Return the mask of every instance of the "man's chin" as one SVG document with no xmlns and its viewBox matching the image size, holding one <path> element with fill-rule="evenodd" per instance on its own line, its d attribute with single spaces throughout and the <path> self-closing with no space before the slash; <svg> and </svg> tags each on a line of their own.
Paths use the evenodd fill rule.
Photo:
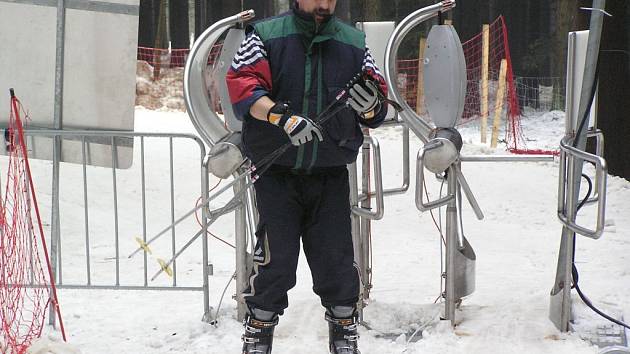
<svg viewBox="0 0 630 354">
<path fill-rule="evenodd" d="M 316 13 L 315 18 L 315 20 L 319 23 L 327 22 L 332 16 L 333 15 L 327 15 L 321 16 L 323 15 L 317 15 Z"/>
</svg>

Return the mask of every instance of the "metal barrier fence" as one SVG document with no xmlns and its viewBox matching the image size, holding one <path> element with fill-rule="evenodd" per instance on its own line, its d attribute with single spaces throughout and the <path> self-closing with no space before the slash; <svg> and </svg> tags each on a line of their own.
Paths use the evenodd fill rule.
<svg viewBox="0 0 630 354">
<path fill-rule="evenodd" d="M 517 76 L 515 79 L 516 89 L 520 107 L 539 112 L 545 112 L 553 110 L 564 110 L 565 98 L 565 79 L 561 77 L 521 77 Z"/>
<path fill-rule="evenodd" d="M 204 320 L 209 318 L 209 272 L 207 238 L 202 236 L 201 272 L 190 272 L 193 266 L 198 267 L 199 259 L 190 260 L 186 257 L 187 272 L 178 272 L 177 259 L 169 267 L 170 280 L 163 276 L 154 281 L 148 281 L 151 270 L 164 271 L 166 262 L 157 258 L 159 252 L 167 259 L 174 257 L 182 243 L 193 237 L 195 230 L 205 235 L 207 231 L 207 208 L 201 208 L 202 216 L 199 225 L 183 224 L 173 227 L 153 243 L 149 238 L 158 229 L 173 224 L 183 210 L 189 210 L 192 204 L 201 202 L 208 197 L 209 179 L 207 167 L 203 162 L 207 150 L 201 138 L 190 134 L 150 133 L 102 131 L 28 130 L 24 132 L 31 139 L 60 139 L 66 144 L 80 144 L 81 164 L 63 164 L 61 171 L 60 206 L 56 214 L 54 209 L 56 204 L 53 200 L 53 219 L 59 215 L 57 237 L 51 237 L 50 246 L 58 288 L 73 289 L 152 290 L 202 291 L 204 295 Z M 89 166 L 96 146 L 111 145 L 111 157 L 106 167 Z M 120 162 L 119 148 L 136 145 L 134 155 L 135 163 L 128 169 L 117 169 Z M 191 171 L 198 170 L 200 177 L 199 188 L 190 179 Z M 170 202 L 168 206 L 160 205 L 165 190 L 170 190 Z M 138 248 L 142 249 L 136 258 L 126 256 Z M 150 220 L 160 220 L 160 225 L 149 225 Z M 82 215 L 77 213 L 78 205 L 83 209 Z M 71 272 L 63 272 L 66 267 L 75 269 Z M 185 149 L 186 154 L 178 153 L 180 149 Z M 83 235 L 76 234 L 82 228 Z M 177 183 L 181 175 L 182 181 Z"/>
</svg>

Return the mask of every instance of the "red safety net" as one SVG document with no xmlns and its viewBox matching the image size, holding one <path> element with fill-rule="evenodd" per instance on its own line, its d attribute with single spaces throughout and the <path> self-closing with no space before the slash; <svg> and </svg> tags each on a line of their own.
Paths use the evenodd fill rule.
<svg viewBox="0 0 630 354">
<path fill-rule="evenodd" d="M 397 71 L 397 84 L 400 94 L 402 95 L 409 106 L 420 115 L 424 115 L 426 111 L 421 103 L 418 107 L 418 78 L 419 70 L 418 72 L 419 59 L 401 59 L 396 61 Z"/>
<path fill-rule="evenodd" d="M 159 78 L 159 68 L 172 68 L 185 67 L 186 61 L 190 51 L 190 49 L 166 49 L 142 47 L 138 47 L 137 54 L 137 60 L 147 61 L 153 68 L 158 70 L 158 77 L 155 79 Z M 215 44 L 211 49 L 208 59 L 208 65 L 214 65 L 214 62 L 218 59 L 223 43 L 222 41 Z"/>
<path fill-rule="evenodd" d="M 487 117 L 490 128 L 494 117 L 501 62 L 504 58 L 507 63 L 506 67 L 505 88 L 502 105 L 501 118 L 505 128 L 505 138 L 510 152 L 518 154 L 559 154 L 554 150 L 531 149 L 527 147 L 525 138 L 521 125 L 522 114 L 511 61 L 506 24 L 504 18 L 500 15 L 489 27 L 489 47 L 488 70 L 488 108 Z M 482 67 L 482 32 L 462 44 L 466 61 L 467 79 L 467 93 L 465 99 L 464 111 L 459 124 L 464 124 L 480 119 L 481 115 Z M 397 85 L 401 94 L 410 107 L 421 115 L 426 115 L 426 109 L 422 103 L 418 104 L 418 78 L 420 61 L 416 59 L 397 60 Z"/>
<path fill-rule="evenodd" d="M 64 340 L 65 336 L 50 266 L 41 220 L 30 169 L 22 125 L 20 118 L 21 106 L 17 98 L 12 94 L 9 124 L 4 135 L 8 157 L 8 163 L 0 207 L 0 349 L 3 354 L 24 354 L 32 341 L 41 335 L 45 320 L 46 310 L 51 303 L 55 306 Z"/>
<path fill-rule="evenodd" d="M 557 154 L 557 151 L 551 151 L 528 149 L 526 143 L 521 126 L 521 111 L 514 76 L 508 40 L 507 27 L 503 16 L 499 16 L 494 22 L 489 25 L 489 49 L 487 86 L 488 84 L 488 126 L 492 127 L 492 120 L 494 116 L 501 62 L 504 58 L 507 63 L 502 117 L 507 121 L 505 126 L 508 151 L 519 154 Z M 467 78 L 467 91 L 462 122 L 467 122 L 481 117 L 482 68 L 483 45 L 482 41 L 483 33 L 481 33 L 462 43 L 466 60 Z"/>
</svg>

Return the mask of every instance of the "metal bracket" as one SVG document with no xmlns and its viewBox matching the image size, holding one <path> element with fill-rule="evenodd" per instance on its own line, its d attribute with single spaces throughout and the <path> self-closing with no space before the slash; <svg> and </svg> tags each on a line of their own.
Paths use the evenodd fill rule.
<svg viewBox="0 0 630 354">
<path fill-rule="evenodd" d="M 423 202 L 424 186 L 425 179 L 424 174 L 424 162 L 423 164 L 425 149 L 421 148 L 418 153 L 417 159 L 417 163 L 416 174 L 417 172 L 416 187 L 415 201 L 417 208 L 421 211 L 426 211 L 441 207 L 447 204 L 455 198 L 455 194 L 449 194 L 442 198 L 426 203 Z"/>
<path fill-rule="evenodd" d="M 590 130 L 587 134 L 588 137 L 595 137 L 596 140 L 595 153 L 597 156 L 602 157 L 604 156 L 604 137 L 603 132 L 599 129 L 594 130 Z M 587 203 L 593 203 L 599 200 L 599 197 L 601 193 L 599 186 L 598 180 L 596 175 L 595 182 L 595 186 L 592 197 L 587 200 Z"/>
<path fill-rule="evenodd" d="M 581 10 L 592 11 L 596 11 L 600 12 L 605 15 L 609 17 L 613 17 L 613 15 L 607 12 L 603 9 L 598 8 L 586 7 L 580 7 Z"/>
</svg>

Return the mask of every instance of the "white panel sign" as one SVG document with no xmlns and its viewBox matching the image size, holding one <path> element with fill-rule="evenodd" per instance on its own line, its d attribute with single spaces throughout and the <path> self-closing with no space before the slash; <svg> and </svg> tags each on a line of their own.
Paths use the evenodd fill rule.
<svg viewBox="0 0 630 354">
<path fill-rule="evenodd" d="M 576 124 L 582 119 L 578 115 L 582 86 L 588 43 L 589 31 L 585 29 L 584 31 L 570 32 L 569 39 L 574 32 L 576 38 L 575 43 L 574 71 L 573 73 L 567 72 L 567 77 L 572 76 L 573 78 L 573 85 L 572 89 L 573 95 L 572 106 L 566 108 L 567 110 L 571 109 L 569 117 L 573 117 L 572 128 L 573 131 L 577 130 Z M 595 99 L 591 107 L 589 119 L 589 127 L 593 127 L 596 123 L 597 90 L 595 94 Z M 570 82 L 568 79 L 567 84 Z"/>
<path fill-rule="evenodd" d="M 65 35 L 62 129 L 67 130 L 85 129 L 96 130 L 133 130 L 134 121 L 136 61 L 138 23 L 137 9 L 138 0 L 118 0 L 98 3 L 90 1 L 75 2 L 67 1 Z M 7 126 L 9 107 L 8 88 L 12 87 L 31 117 L 26 129 L 52 129 L 54 125 L 54 106 L 57 16 L 56 0 L 51 2 L 26 0 L 16 3 L 0 0 L 0 41 L 6 49 L 0 57 L 0 90 L 6 90 L 6 96 L 0 95 L 0 124 L 3 128 Z M 112 155 L 110 141 L 89 140 L 87 163 L 104 166 L 111 166 Z M 32 158 L 52 159 L 52 139 L 46 138 L 28 139 Z M 78 163 L 82 162 L 82 149 L 80 141 L 62 140 L 62 161 Z M 132 157 L 132 140 L 116 139 L 123 144 L 118 147 L 118 167 L 129 167 Z M 135 8 L 131 13 L 124 13 Z"/>
</svg>

